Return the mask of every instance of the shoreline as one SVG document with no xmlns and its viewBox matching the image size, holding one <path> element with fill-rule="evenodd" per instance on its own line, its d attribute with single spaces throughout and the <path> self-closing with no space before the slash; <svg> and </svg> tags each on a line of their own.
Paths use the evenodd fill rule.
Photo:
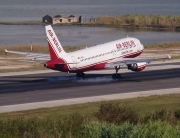
<svg viewBox="0 0 180 138">
<path fill-rule="evenodd" d="M 117 28 L 134 29 L 141 29 L 145 30 L 158 31 L 164 31 L 168 32 L 169 31 L 173 31 L 180 32 L 180 28 L 179 26 L 177 27 L 166 27 L 158 26 L 160 27 L 147 26 L 149 25 L 145 26 L 141 26 L 129 25 L 112 25 L 114 24 L 110 25 L 105 24 L 93 23 L 94 24 L 90 23 L 65 23 L 63 24 L 51 24 L 53 26 L 70 26 L 87 27 L 96 27 L 113 28 Z M 47 24 L 46 24 L 40 21 L 21 21 L 19 22 L 0 22 L 0 25 L 38 25 L 45 26 L 50 24 Z"/>
</svg>

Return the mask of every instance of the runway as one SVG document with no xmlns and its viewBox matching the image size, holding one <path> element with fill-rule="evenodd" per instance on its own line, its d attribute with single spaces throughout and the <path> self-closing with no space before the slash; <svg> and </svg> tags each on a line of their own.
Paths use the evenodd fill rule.
<svg viewBox="0 0 180 138">
<path fill-rule="evenodd" d="M 129 71 L 125 68 L 123 68 L 119 71 L 122 75 L 122 78 L 119 80 L 111 80 L 111 74 L 114 73 L 114 70 L 94 71 L 86 73 L 86 80 L 78 80 L 75 78 L 75 74 L 71 74 L 59 72 L 55 72 L 34 74 L 23 75 L 7 76 L 0 76 L 0 106 L 14 105 L 19 104 L 39 102 L 58 100 L 63 100 L 77 98 L 90 97 L 106 95 L 127 93 L 145 91 L 167 89 L 171 89 L 176 88 L 180 89 L 180 62 L 178 62 L 148 65 L 148 66 L 144 71 L 140 72 L 135 72 Z"/>
</svg>

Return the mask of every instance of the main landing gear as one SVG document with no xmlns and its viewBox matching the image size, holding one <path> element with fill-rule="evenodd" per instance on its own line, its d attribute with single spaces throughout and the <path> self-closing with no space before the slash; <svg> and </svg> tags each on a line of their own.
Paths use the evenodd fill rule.
<svg viewBox="0 0 180 138">
<path fill-rule="evenodd" d="M 116 73 L 112 74 L 112 79 L 120 79 L 121 78 L 121 74 L 118 74 L 118 72 L 120 68 L 120 66 L 115 66 Z M 76 74 L 77 79 L 85 79 L 85 74 L 82 72 L 80 72 Z"/>
<path fill-rule="evenodd" d="M 76 74 L 77 79 L 85 79 L 85 74 L 82 72 L 80 72 Z"/>
<path fill-rule="evenodd" d="M 121 74 L 118 74 L 118 72 L 120 68 L 120 66 L 115 66 L 116 73 L 114 74 L 112 74 L 112 79 L 120 79 L 121 78 Z"/>
</svg>

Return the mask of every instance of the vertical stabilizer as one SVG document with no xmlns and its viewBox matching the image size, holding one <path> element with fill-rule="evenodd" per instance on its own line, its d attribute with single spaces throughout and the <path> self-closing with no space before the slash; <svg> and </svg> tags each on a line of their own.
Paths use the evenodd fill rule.
<svg viewBox="0 0 180 138">
<path fill-rule="evenodd" d="M 52 27 L 50 26 L 52 25 L 47 25 L 49 26 L 45 26 L 47 37 L 49 49 L 51 59 L 55 59 L 60 58 L 66 55 L 67 54 L 64 50 L 59 41 Z"/>
</svg>

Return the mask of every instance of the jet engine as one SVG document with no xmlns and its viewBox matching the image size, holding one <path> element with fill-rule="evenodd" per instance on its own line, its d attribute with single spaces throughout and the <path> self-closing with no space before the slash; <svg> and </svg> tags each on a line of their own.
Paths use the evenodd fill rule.
<svg viewBox="0 0 180 138">
<path fill-rule="evenodd" d="M 144 68 L 145 70 L 145 68 L 147 64 L 146 62 L 143 62 L 139 63 L 129 64 L 127 65 L 129 70 L 136 71 L 142 71 Z"/>
</svg>

